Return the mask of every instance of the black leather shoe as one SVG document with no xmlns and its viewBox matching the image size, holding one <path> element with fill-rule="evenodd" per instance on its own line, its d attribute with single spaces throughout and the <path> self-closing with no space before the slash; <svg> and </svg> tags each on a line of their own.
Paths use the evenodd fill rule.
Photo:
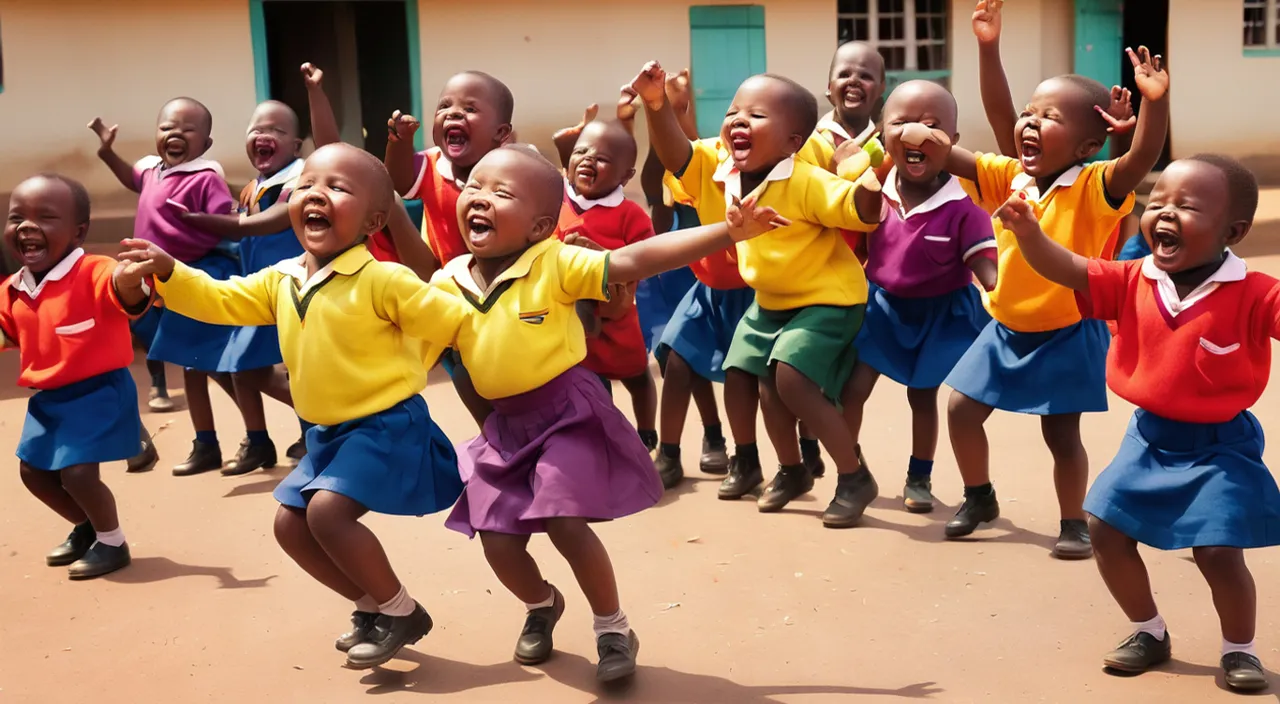
<svg viewBox="0 0 1280 704">
<path fill-rule="evenodd" d="M 415 602 L 415 610 L 408 616 L 394 617 L 383 614 L 378 615 L 374 630 L 367 641 L 355 645 L 347 653 L 347 666 L 354 669 L 369 669 L 392 660 L 402 647 L 416 643 L 431 631 L 433 624 L 431 617 L 421 605 Z"/>
<path fill-rule="evenodd" d="M 934 508 L 934 498 L 931 492 L 931 477 L 908 474 L 903 493 L 903 503 L 906 510 L 911 513 L 931 513 Z"/>
<path fill-rule="evenodd" d="M 67 566 L 81 559 L 93 544 L 96 538 L 96 532 L 90 522 L 86 521 L 76 526 L 64 542 L 52 550 L 46 557 L 47 566 Z"/>
<path fill-rule="evenodd" d="M 626 636 L 616 633 L 604 633 L 597 638 L 597 645 L 599 660 L 597 671 L 597 681 L 603 683 L 616 681 L 633 675 L 636 668 L 636 660 L 640 644 L 634 631 L 630 631 Z"/>
<path fill-rule="evenodd" d="M 128 460 L 126 466 L 126 472 L 131 473 L 139 473 L 151 471 L 159 461 L 159 455 L 149 435 L 144 431 L 141 440 L 143 449 L 140 454 Z"/>
<path fill-rule="evenodd" d="M 306 456 L 307 452 L 304 436 L 287 448 L 285 455 L 295 466 L 300 460 Z"/>
<path fill-rule="evenodd" d="M 1167 631 L 1163 640 L 1159 640 L 1149 633 L 1138 631 L 1131 635 L 1112 651 L 1106 654 L 1103 659 L 1105 667 L 1115 671 L 1134 674 L 1144 672 L 1171 659 L 1171 639 Z"/>
<path fill-rule="evenodd" d="M 722 475 L 727 472 L 730 464 L 730 459 L 727 453 L 726 445 L 724 440 L 713 442 L 704 438 L 702 442 L 702 452 L 699 462 L 699 468 L 701 472 L 716 475 Z"/>
<path fill-rule="evenodd" d="M 1093 551 L 1087 523 L 1084 519 L 1068 519 L 1060 521 L 1060 535 L 1052 551 L 1054 557 L 1064 560 L 1074 560 L 1087 559 L 1093 555 Z"/>
<path fill-rule="evenodd" d="M 805 465 L 780 466 L 778 473 L 758 500 L 757 504 L 760 512 L 775 512 L 780 510 L 796 498 L 812 490 L 814 483 L 813 477 Z"/>
<path fill-rule="evenodd" d="M 562 594 L 553 586 L 553 605 L 529 611 L 514 653 L 514 660 L 523 665 L 536 665 L 547 661 L 553 653 L 553 631 L 565 608 L 565 604 Z"/>
<path fill-rule="evenodd" d="M 762 467 L 758 461 L 748 461 L 736 456 L 731 459 L 727 477 L 722 483 L 718 490 L 718 498 L 724 500 L 737 500 L 750 493 L 763 483 Z"/>
<path fill-rule="evenodd" d="M 99 542 L 94 542 L 87 552 L 77 561 L 69 566 L 69 578 L 73 580 L 82 580 L 101 576 L 114 572 L 127 566 L 132 562 L 127 542 L 118 547 L 109 546 Z"/>
<path fill-rule="evenodd" d="M 835 495 L 822 517 L 824 526 L 830 528 L 851 528 L 859 522 L 866 509 L 878 497 L 878 485 L 870 472 L 864 469 L 855 473 L 838 475 Z"/>
<path fill-rule="evenodd" d="M 1258 658 L 1250 654 L 1241 652 L 1232 652 L 1224 655 L 1221 660 L 1225 682 L 1232 690 L 1244 692 L 1254 692 L 1266 689 L 1269 685 L 1266 675 Z"/>
<path fill-rule="evenodd" d="M 678 485 L 684 479 L 684 471 L 680 459 L 667 456 L 659 451 L 654 461 L 654 465 L 665 490 L 669 490 Z"/>
<path fill-rule="evenodd" d="M 223 476 L 237 476 L 249 473 L 260 468 L 271 468 L 276 466 L 277 462 L 276 449 L 273 442 L 269 441 L 264 444 L 252 444 L 246 439 L 241 443 L 236 457 L 220 471 Z"/>
<path fill-rule="evenodd" d="M 967 496 L 953 519 L 945 525 L 945 534 L 947 538 L 954 538 L 967 536 L 971 534 L 983 523 L 994 521 L 999 517 L 999 505 L 994 490 L 983 496 Z"/>
<path fill-rule="evenodd" d="M 819 455 L 810 460 L 803 461 L 813 478 L 822 478 L 825 474 L 825 464 L 821 456 Z"/>
<path fill-rule="evenodd" d="M 184 462 L 174 467 L 172 471 L 174 476 L 189 476 L 220 469 L 223 463 L 219 444 L 211 444 L 203 443 L 197 440 L 193 442 L 191 453 Z"/>
<path fill-rule="evenodd" d="M 335 643 L 336 649 L 344 653 L 349 651 L 356 645 L 369 641 L 374 629 L 378 613 L 358 611 L 354 611 L 351 618 L 352 629 L 338 637 Z"/>
</svg>

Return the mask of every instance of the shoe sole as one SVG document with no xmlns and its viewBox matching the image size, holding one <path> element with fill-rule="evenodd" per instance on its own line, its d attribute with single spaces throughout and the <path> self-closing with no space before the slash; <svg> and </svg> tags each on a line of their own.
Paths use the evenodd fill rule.
<svg viewBox="0 0 1280 704">
<path fill-rule="evenodd" d="M 239 476 L 250 473 L 259 469 L 274 469 L 277 465 L 276 461 L 269 464 L 254 465 L 247 469 L 243 469 L 238 465 L 226 467 L 219 470 L 221 475 L 227 477 Z"/>
<path fill-rule="evenodd" d="M 153 454 L 146 463 L 137 467 L 126 467 L 126 473 L 133 473 L 138 474 L 153 471 L 158 463 L 159 462 L 159 458 L 158 454 Z"/>
<path fill-rule="evenodd" d="M 757 508 L 760 513 L 772 513 L 779 512 L 793 501 L 809 493 L 811 489 L 790 497 L 778 504 L 757 502 Z"/>
<path fill-rule="evenodd" d="M 70 580 L 77 581 L 82 581 L 104 576 L 128 567 L 131 563 L 131 559 L 121 564 L 110 569 L 102 570 L 89 573 L 78 573 L 69 571 L 68 576 Z"/>
<path fill-rule="evenodd" d="M 949 539 L 963 538 L 971 535 L 986 524 L 990 524 L 997 520 L 1000 516 L 998 511 L 987 520 L 979 520 L 972 528 L 961 532 L 954 529 L 948 524 L 944 529 L 945 537 Z"/>
<path fill-rule="evenodd" d="M 1104 668 L 1126 675 L 1133 675 L 1142 674 L 1158 667 L 1169 661 L 1170 657 L 1163 658 L 1156 662 L 1143 666 L 1111 660 L 1104 657 L 1103 662 Z"/>
<path fill-rule="evenodd" d="M 699 464 L 699 471 L 705 474 L 722 476 L 728 473 L 728 465 L 709 465 Z"/>
<path fill-rule="evenodd" d="M 424 637 L 429 634 L 434 625 L 428 614 L 426 621 L 425 630 L 420 634 L 405 640 L 403 644 L 394 650 L 375 659 L 366 661 L 354 662 L 348 657 L 346 664 L 347 668 L 356 670 L 371 669 L 384 664 L 395 658 L 403 648 L 417 643 Z"/>
<path fill-rule="evenodd" d="M 1268 689 L 1269 682 L 1264 675 L 1262 681 L 1255 681 L 1239 683 L 1233 683 L 1224 679 L 1226 686 L 1233 691 L 1242 692 L 1258 692 Z"/>
<path fill-rule="evenodd" d="M 1076 552 L 1061 550 L 1055 547 L 1051 552 L 1052 556 L 1060 560 L 1069 561 L 1074 561 L 1085 560 L 1093 557 L 1094 552 L 1091 548 L 1086 551 L 1080 551 Z"/>
<path fill-rule="evenodd" d="M 934 503 L 922 503 L 912 502 L 908 500 L 904 500 L 904 508 L 908 513 L 919 514 L 924 514 L 933 512 L 935 507 Z"/>
</svg>

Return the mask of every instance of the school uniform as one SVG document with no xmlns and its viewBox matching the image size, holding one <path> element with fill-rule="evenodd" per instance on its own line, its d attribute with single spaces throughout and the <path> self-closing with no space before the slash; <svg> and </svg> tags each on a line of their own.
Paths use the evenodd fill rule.
<svg viewBox="0 0 1280 704">
<path fill-rule="evenodd" d="M 286 506 L 303 509 L 315 490 L 327 490 L 347 496 L 374 512 L 401 515 L 424 515 L 450 507 L 462 489 L 453 448 L 429 414 L 420 393 L 426 387 L 427 371 L 450 340 L 448 330 L 457 324 L 461 309 L 404 267 L 375 261 L 366 248 L 354 246 L 308 277 L 304 257 L 284 261 L 249 276 L 220 282 L 195 269 L 179 263 L 167 282 L 156 282 L 173 311 L 204 321 L 228 325 L 277 327 L 283 359 L 290 374 L 295 410 L 303 420 L 316 426 L 306 432 L 307 456 L 275 489 L 274 498 Z"/>
<path fill-rule="evenodd" d="M 979 291 L 974 285 L 969 260 L 994 251 L 996 246 L 989 216 L 971 201 L 956 178 L 949 178 L 933 195 L 909 211 L 903 210 L 894 169 L 883 186 L 884 205 L 879 226 L 869 237 L 866 270 L 869 286 L 866 315 L 855 345 L 861 361 L 880 373 L 909 388 L 937 388 L 991 319 L 983 308 Z"/>
<path fill-rule="evenodd" d="M 217 371 L 238 372 L 269 367 L 283 362 L 276 329 L 270 326 L 236 327 Z M 291 226 L 280 232 L 269 235 L 243 238 L 239 243 L 240 276 L 248 276 L 287 259 L 295 259 L 305 252 Z M 304 160 L 298 159 L 269 177 L 260 176 L 243 189 L 239 196 L 240 213 L 246 215 L 257 214 L 281 202 L 287 202 L 303 167 Z"/>
<path fill-rule="evenodd" d="M 830 111 L 819 120 L 813 133 L 802 148 L 796 155 L 796 158 L 835 173 L 834 155 L 837 148 L 847 141 L 852 140 L 863 145 L 862 149 L 870 156 L 872 167 L 879 167 L 883 160 L 885 152 L 879 140 L 873 136 L 876 132 L 875 121 L 869 121 L 865 129 L 855 138 L 836 120 L 834 111 Z M 864 250 L 866 243 L 866 233 L 842 229 L 842 235 L 851 249 L 857 253 Z"/>
<path fill-rule="evenodd" d="M 176 259 L 219 280 L 225 280 L 240 273 L 240 264 L 232 248 L 223 244 L 220 238 L 183 223 L 177 215 L 180 210 L 169 202 L 177 203 L 190 212 L 232 214 L 236 209 L 219 163 L 201 158 L 166 169 L 159 156 L 149 156 L 136 163 L 133 170 L 139 198 L 134 230 L 134 237 L 153 242 Z M 154 336 L 147 357 L 203 372 L 218 372 L 235 328 L 223 325 L 210 325 L 167 310 L 165 315 L 158 315 Z"/>
<path fill-rule="evenodd" d="M 107 256 L 87 255 L 78 247 L 45 274 L 39 284 L 25 267 L 9 277 L 0 288 L 0 326 L 6 347 L 17 346 L 20 357 L 19 385 L 36 390 L 29 403 L 16 453 L 20 460 L 36 469 L 54 471 L 81 464 L 126 460 L 142 452 L 141 427 L 136 386 L 128 369 L 134 357 L 129 327 L 131 316 L 117 296 L 112 278 L 117 262 Z"/>
<path fill-rule="evenodd" d="M 471 255 L 455 258 L 432 278 L 432 287 L 456 299 L 467 309 L 453 341 L 478 393 L 494 405 L 481 434 L 461 448 L 459 463 L 466 487 L 445 526 L 471 536 L 480 530 L 521 535 L 545 531 L 546 519 L 566 516 L 605 521 L 636 513 L 656 504 L 663 491 L 648 453 L 632 425 L 613 404 L 597 377 L 581 365 L 587 354 L 586 334 L 574 308 L 578 300 L 607 301 L 608 253 L 568 246 L 551 237 L 530 247 L 483 291 L 470 274 Z"/>
<path fill-rule="evenodd" d="M 1229 252 L 1221 268 L 1183 299 L 1179 297 L 1172 279 L 1149 258 L 1125 262 L 1089 261 L 1087 292 L 1078 297 L 1081 311 L 1092 318 L 1115 321 L 1118 329 L 1107 360 L 1107 380 L 1114 393 L 1138 406 L 1114 460 L 1096 479 L 1084 501 L 1085 510 L 1138 541 L 1165 550 L 1202 546 L 1260 547 L 1280 544 L 1280 490 L 1262 459 L 1264 438 L 1261 426 L 1248 409 L 1258 401 L 1269 380 L 1272 340 L 1280 337 L 1280 280 L 1248 270 L 1244 261 Z"/>
<path fill-rule="evenodd" d="M 621 187 L 601 198 L 592 200 L 578 194 L 566 183 L 565 198 L 558 224 L 558 236 L 562 240 L 571 233 L 584 236 L 610 251 L 653 237 L 652 221 L 639 205 L 625 197 Z M 589 370 L 606 379 L 621 380 L 643 375 L 648 366 L 648 358 L 634 297 L 620 313 L 619 317 L 603 320 L 598 335 L 587 340 L 587 354 L 582 364 Z"/>
<path fill-rule="evenodd" d="M 1105 362 L 1110 335 L 1103 321 L 1082 319 L 1071 290 L 1048 281 L 1033 270 L 1022 255 L 1015 234 L 993 218 L 998 254 L 998 276 L 995 288 L 983 298 L 992 319 L 944 382 L 964 395 L 986 405 L 1008 411 L 1040 415 L 1106 411 Z M 1132 210 L 1134 199 L 1132 192 L 1117 204 L 1106 192 L 1103 176 L 1108 161 L 1069 168 L 1044 193 L 1040 193 L 1033 178 L 1023 173 L 1018 159 L 982 153 L 977 158 L 978 182 L 961 181 L 967 192 L 986 212 L 993 213 L 1015 192 L 1025 193 L 1045 233 L 1058 244 L 1082 256 L 1096 257 L 1113 250 L 1118 223 Z"/>
<path fill-rule="evenodd" d="M 860 327 L 867 298 L 866 277 L 854 253 L 839 236 L 839 230 L 871 231 L 875 226 L 859 220 L 853 201 L 856 184 L 791 156 L 775 165 L 757 190 L 759 206 L 773 208 L 793 223 L 736 244 L 735 251 L 742 280 L 756 292 L 756 299 L 738 325 L 724 367 L 738 368 L 760 378 L 768 375 L 774 362 L 786 362 L 819 386 L 830 400 L 837 401 L 857 358 L 852 344 Z M 685 191 L 696 201 L 703 223 L 723 220 L 727 200 L 743 197 L 740 174 L 714 139 L 693 142 L 690 162 L 676 175 Z"/>
</svg>

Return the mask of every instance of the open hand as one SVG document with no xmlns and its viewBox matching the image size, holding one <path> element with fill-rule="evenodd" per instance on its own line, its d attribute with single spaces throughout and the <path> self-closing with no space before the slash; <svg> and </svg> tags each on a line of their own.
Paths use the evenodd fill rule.
<svg viewBox="0 0 1280 704">
<path fill-rule="evenodd" d="M 1013 232 L 1019 238 L 1032 236 L 1041 231 L 1039 224 L 1031 204 L 1027 201 L 1024 193 L 1019 192 L 1011 195 L 1007 201 L 995 211 L 994 216 L 999 218 L 1005 228 Z"/>
<path fill-rule="evenodd" d="M 999 42 L 1002 26 L 1002 11 L 1003 0 L 979 0 L 972 16 L 972 26 L 974 34 L 979 44 L 990 44 Z"/>
<path fill-rule="evenodd" d="M 117 276 L 126 277 L 137 277 L 133 279 L 126 279 L 140 282 L 144 277 L 153 276 L 162 280 L 167 279 L 172 273 L 175 265 L 173 257 L 153 243 L 145 240 L 135 239 L 126 239 L 121 242 L 122 250 L 117 259 L 124 263 L 123 270 Z"/>
<path fill-rule="evenodd" d="M 1155 101 L 1164 98 L 1168 91 L 1169 85 L 1169 76 L 1160 55 L 1152 56 L 1147 47 L 1141 45 L 1136 53 L 1131 49 L 1126 47 L 1126 52 L 1134 69 L 1135 83 L 1144 100 Z"/>
<path fill-rule="evenodd" d="M 420 127 L 420 123 L 418 119 L 409 114 L 396 110 L 388 121 L 388 138 L 392 141 L 412 141 L 416 132 Z"/>
<path fill-rule="evenodd" d="M 666 99 L 665 87 L 666 79 L 666 72 L 657 61 L 650 61 L 643 67 L 641 71 L 631 82 L 631 87 L 645 104 L 647 108 L 655 111 L 661 109 Z"/>
<path fill-rule="evenodd" d="M 587 124 L 595 120 L 599 109 L 599 105 L 594 103 L 586 107 L 582 118 L 576 125 L 566 128 L 561 129 L 554 133 L 553 140 L 557 145 L 566 140 L 571 140 L 570 144 L 575 143 Z"/>
<path fill-rule="evenodd" d="M 665 90 L 668 100 L 677 114 L 687 113 L 692 103 L 692 88 L 689 68 L 685 68 L 677 73 L 667 76 L 665 83 Z"/>
<path fill-rule="evenodd" d="M 93 121 L 87 125 L 100 139 L 100 143 L 99 153 L 108 152 L 112 147 L 119 128 L 118 124 L 107 128 L 100 117 L 95 117 Z"/>
<path fill-rule="evenodd" d="M 1130 90 L 1114 85 L 1111 91 L 1111 101 L 1109 107 L 1105 110 L 1100 106 L 1095 105 L 1095 109 L 1108 125 L 1107 132 L 1114 135 L 1128 133 L 1136 124 L 1136 117 L 1132 107 Z"/>
<path fill-rule="evenodd" d="M 321 87 L 324 74 L 322 70 L 309 62 L 301 65 L 300 71 L 307 89 L 313 89 Z"/>
<path fill-rule="evenodd" d="M 743 201 L 734 196 L 726 211 L 726 221 L 732 239 L 736 242 L 745 241 L 772 230 L 789 226 L 791 221 L 780 215 L 772 207 L 758 207 L 756 196 L 749 196 Z"/>
<path fill-rule="evenodd" d="M 616 108 L 616 118 L 628 131 L 634 133 L 634 124 L 635 118 L 638 108 L 637 104 L 638 95 L 633 87 L 629 84 L 622 86 Z"/>
</svg>

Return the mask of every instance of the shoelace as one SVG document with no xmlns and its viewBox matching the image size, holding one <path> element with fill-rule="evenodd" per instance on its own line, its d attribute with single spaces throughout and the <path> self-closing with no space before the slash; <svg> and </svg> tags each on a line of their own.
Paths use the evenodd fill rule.
<svg viewBox="0 0 1280 704">
<path fill-rule="evenodd" d="M 529 612 L 522 632 L 522 636 L 534 633 L 545 633 L 548 628 L 551 620 L 541 613 L 533 612 Z"/>
<path fill-rule="evenodd" d="M 602 659 L 611 654 L 617 654 L 625 657 L 629 655 L 630 651 L 630 647 L 629 638 L 620 634 L 609 633 L 602 637 L 598 643 L 598 655 Z"/>
</svg>

